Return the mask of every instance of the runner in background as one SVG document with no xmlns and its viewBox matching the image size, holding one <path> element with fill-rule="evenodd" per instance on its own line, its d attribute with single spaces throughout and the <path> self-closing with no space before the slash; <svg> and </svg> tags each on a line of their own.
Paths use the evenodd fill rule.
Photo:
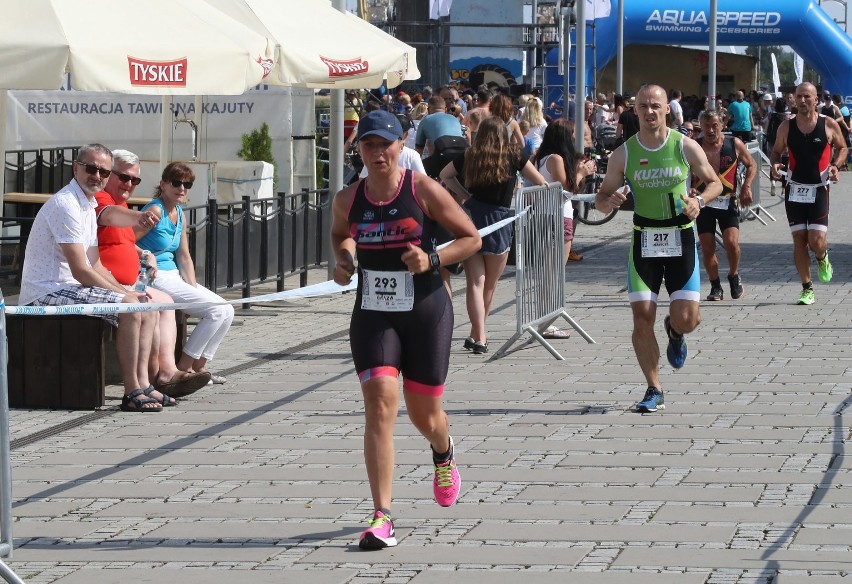
<svg viewBox="0 0 852 584">
<path fill-rule="evenodd" d="M 702 134 L 697 140 L 723 186 L 722 194 L 702 209 L 696 221 L 704 265 L 712 286 L 707 301 L 722 301 L 724 296 L 719 276 L 719 265 L 716 256 L 716 227 L 721 232 L 728 263 L 728 276 L 731 298 L 738 299 L 744 294 L 739 273 L 739 265 L 741 253 L 739 243 L 739 215 L 741 206 L 749 207 L 753 198 L 751 186 L 759 170 L 748 150 L 739 138 L 723 135 L 723 125 L 718 112 L 707 110 L 699 115 Z M 738 194 L 738 167 L 740 163 L 747 169 Z M 705 183 L 696 177 L 693 186 L 695 191 L 694 196 L 704 191 Z"/>
<path fill-rule="evenodd" d="M 772 178 L 778 180 L 784 173 L 785 183 L 785 208 L 793 239 L 793 252 L 794 262 L 802 284 L 802 292 L 796 304 L 809 305 L 814 303 L 815 297 L 811 275 L 810 251 L 814 251 L 820 281 L 825 283 L 832 279 L 833 269 L 828 256 L 827 234 L 829 211 L 829 182 L 839 182 L 839 165 L 845 165 L 848 151 L 839 125 L 832 119 L 818 113 L 817 108 L 818 101 L 816 87 L 806 81 L 798 86 L 795 93 L 796 113 L 794 117 L 783 122 L 778 129 L 776 140 L 770 157 Z M 780 162 L 785 150 L 789 156 L 788 166 L 785 170 Z M 837 150 L 832 163 L 832 147 Z"/>
</svg>

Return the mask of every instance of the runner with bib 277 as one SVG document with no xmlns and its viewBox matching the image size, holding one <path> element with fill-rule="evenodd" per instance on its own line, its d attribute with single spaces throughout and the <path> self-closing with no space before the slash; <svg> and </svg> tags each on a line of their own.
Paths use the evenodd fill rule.
<svg viewBox="0 0 852 584">
<path fill-rule="evenodd" d="M 634 321 L 632 339 L 634 350 L 648 386 L 643 399 L 635 405 L 638 412 L 653 412 L 665 408 L 663 392 L 659 377 L 659 348 L 654 330 L 658 294 L 664 279 L 671 302 L 663 324 L 668 337 L 667 358 L 674 369 L 682 368 L 688 355 L 685 336 L 699 325 L 700 280 L 694 222 L 701 208 L 721 194 L 722 185 L 699 144 L 666 126 L 666 119 L 669 109 L 666 91 L 658 85 L 643 85 L 637 94 L 635 110 L 639 117 L 640 130 L 614 151 L 610 158 L 606 176 L 596 197 L 596 208 L 605 213 L 623 204 L 626 199 L 622 186 L 626 180 L 635 197 L 634 227 L 631 239 L 628 272 L 628 294 Z M 703 193 L 692 197 L 688 196 L 690 172 L 707 184 Z"/>
<path fill-rule="evenodd" d="M 828 229 L 830 183 L 839 181 L 839 167 L 845 165 L 848 152 L 841 128 L 835 120 L 817 112 L 817 90 L 813 84 L 806 82 L 797 86 L 795 95 L 797 112 L 795 117 L 784 121 L 779 127 L 770 157 L 772 168 L 771 175 L 773 179 L 780 179 L 782 171 L 781 158 L 786 149 L 789 156 L 789 166 L 784 174 L 785 200 L 785 209 L 792 235 L 794 263 L 802 284 L 801 295 L 796 303 L 800 305 L 810 305 L 814 303 L 815 297 L 811 275 L 811 250 L 816 258 L 819 280 L 825 284 L 832 279 L 833 268 L 828 255 L 827 233 Z"/>
</svg>

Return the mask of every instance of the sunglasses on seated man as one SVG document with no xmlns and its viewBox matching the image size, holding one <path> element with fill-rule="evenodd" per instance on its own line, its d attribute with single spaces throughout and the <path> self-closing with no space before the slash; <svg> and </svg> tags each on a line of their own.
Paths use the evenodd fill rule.
<svg viewBox="0 0 852 584">
<path fill-rule="evenodd" d="M 111 173 L 111 170 L 100 167 L 94 164 L 79 161 L 75 161 L 75 164 L 82 166 L 85 168 L 86 173 L 90 175 L 99 174 L 100 178 L 105 179 L 109 177 Z"/>
<path fill-rule="evenodd" d="M 129 182 L 134 186 L 138 186 L 141 182 L 141 177 L 136 177 L 126 174 L 113 171 L 113 172 L 120 182 L 125 183 Z"/>
</svg>

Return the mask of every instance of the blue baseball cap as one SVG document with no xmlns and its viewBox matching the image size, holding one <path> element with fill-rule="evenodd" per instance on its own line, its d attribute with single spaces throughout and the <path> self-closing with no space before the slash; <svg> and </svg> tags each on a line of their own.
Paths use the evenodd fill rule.
<svg viewBox="0 0 852 584">
<path fill-rule="evenodd" d="M 367 136 L 376 135 L 388 140 L 393 141 L 401 139 L 403 135 L 402 127 L 399 121 L 395 115 L 389 112 L 382 110 L 376 110 L 369 113 L 360 120 L 357 130 L 357 139 L 360 140 Z"/>
</svg>

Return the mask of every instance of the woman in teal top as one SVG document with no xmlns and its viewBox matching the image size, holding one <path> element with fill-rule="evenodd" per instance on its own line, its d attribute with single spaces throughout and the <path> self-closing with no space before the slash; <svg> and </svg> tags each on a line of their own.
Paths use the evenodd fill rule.
<svg viewBox="0 0 852 584">
<path fill-rule="evenodd" d="M 152 252 L 157 258 L 157 275 L 151 286 L 168 293 L 177 303 L 226 303 L 223 298 L 196 282 L 195 267 L 189 251 L 186 223 L 182 207 L 187 201 L 188 191 L 192 188 L 195 177 L 191 167 L 179 162 L 173 162 L 164 169 L 160 183 L 156 190 L 154 200 L 145 207 L 157 206 L 161 208 L 161 220 L 149 231 L 137 231 L 137 245 Z M 183 348 L 183 353 L 177 364 L 178 368 L 184 371 L 204 372 L 208 361 L 213 358 L 218 347 L 230 327 L 234 314 L 233 307 L 227 303 L 183 309 L 187 314 L 200 319 Z M 225 383 L 224 377 L 211 374 L 213 383 Z"/>
</svg>

